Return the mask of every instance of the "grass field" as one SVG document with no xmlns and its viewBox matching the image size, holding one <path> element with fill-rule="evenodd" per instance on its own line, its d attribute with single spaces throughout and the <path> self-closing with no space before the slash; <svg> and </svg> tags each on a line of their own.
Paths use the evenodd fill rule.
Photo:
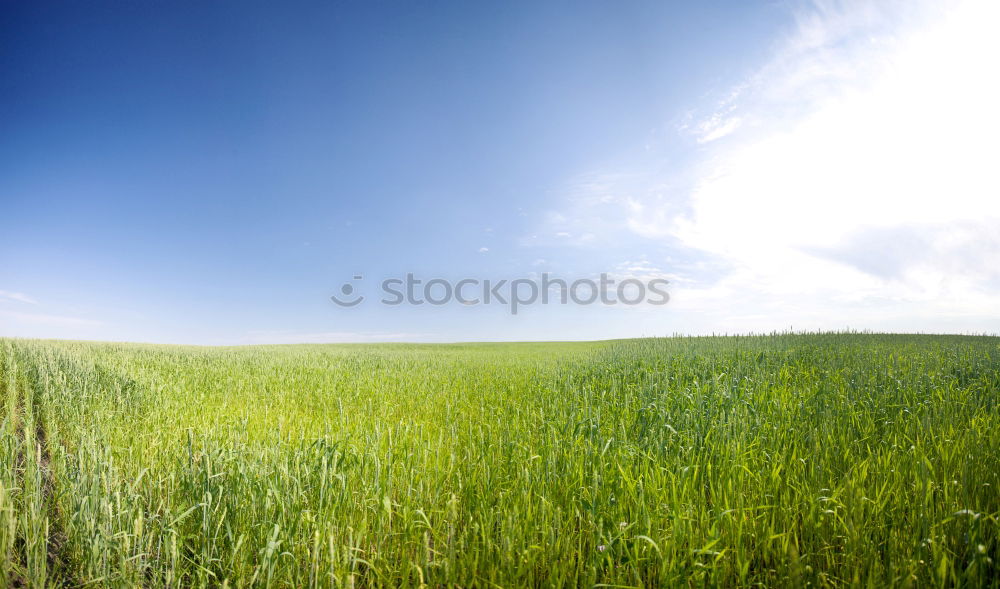
<svg viewBox="0 0 1000 589">
<path fill-rule="evenodd" d="M 999 586 L 1000 337 L 821 334 L 740 337 L 652 339 L 580 344 L 332 345 L 213 348 L 0 340 L 0 586 L 177 587 L 459 586 L 463 587 L 692 586 Z"/>
</svg>

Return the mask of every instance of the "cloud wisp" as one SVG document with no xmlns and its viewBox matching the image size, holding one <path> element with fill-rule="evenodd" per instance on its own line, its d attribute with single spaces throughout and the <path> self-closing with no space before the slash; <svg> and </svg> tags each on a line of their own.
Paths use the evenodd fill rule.
<svg viewBox="0 0 1000 589">
<path fill-rule="evenodd" d="M 18 292 L 0 290 L 0 302 L 13 302 L 33 305 L 37 305 L 38 301 L 28 295 Z"/>
</svg>

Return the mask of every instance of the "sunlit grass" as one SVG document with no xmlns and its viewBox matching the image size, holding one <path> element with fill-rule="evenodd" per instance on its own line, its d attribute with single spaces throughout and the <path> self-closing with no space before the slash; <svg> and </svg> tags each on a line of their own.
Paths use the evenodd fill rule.
<svg viewBox="0 0 1000 589">
<path fill-rule="evenodd" d="M 19 341 L 0 341 L 3 369 L 0 490 L 0 584 L 65 582 L 95 586 L 505 586 L 918 586 L 997 586 L 1000 449 L 1000 339 L 985 337 L 822 334 L 723 338 L 677 338 L 581 344 L 299 346 L 205 348 Z"/>
</svg>

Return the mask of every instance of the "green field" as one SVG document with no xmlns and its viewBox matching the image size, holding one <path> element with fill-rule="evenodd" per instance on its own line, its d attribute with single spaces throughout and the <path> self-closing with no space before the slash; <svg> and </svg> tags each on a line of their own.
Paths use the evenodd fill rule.
<svg viewBox="0 0 1000 589">
<path fill-rule="evenodd" d="M 220 348 L 0 340 L 0 587 L 210 587 L 450 586 L 472 587 L 807 586 L 1000 586 L 1000 337 L 820 334 L 633 340 L 596 343 L 434 345 L 317 345 Z"/>
</svg>

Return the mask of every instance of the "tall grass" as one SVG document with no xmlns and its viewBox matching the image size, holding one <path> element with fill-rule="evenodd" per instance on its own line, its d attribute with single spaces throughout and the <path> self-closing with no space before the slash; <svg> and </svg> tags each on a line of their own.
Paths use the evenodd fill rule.
<svg viewBox="0 0 1000 589">
<path fill-rule="evenodd" d="M 818 334 L 712 338 L 676 338 L 581 344 L 302 346 L 199 348 L 9 340 L 2 343 L 3 389 L 0 494 L 0 583 L 65 584 L 107 587 L 248 586 L 272 587 L 401 586 L 999 586 L 1000 339 L 984 337 Z"/>
</svg>

